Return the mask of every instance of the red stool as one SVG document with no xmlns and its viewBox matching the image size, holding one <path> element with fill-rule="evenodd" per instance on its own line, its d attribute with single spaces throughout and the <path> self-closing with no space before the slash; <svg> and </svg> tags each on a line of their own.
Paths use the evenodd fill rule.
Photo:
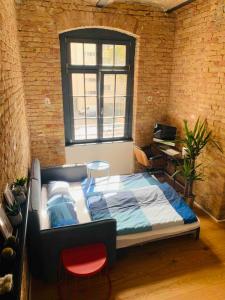
<svg viewBox="0 0 225 300">
<path fill-rule="evenodd" d="M 109 274 L 107 268 L 107 253 L 105 245 L 101 243 L 97 244 L 87 245 L 66 249 L 61 252 L 59 267 L 58 278 L 58 283 L 59 293 L 60 299 L 63 299 L 62 294 L 61 288 L 62 278 L 62 271 L 65 271 L 67 273 L 64 275 L 71 275 L 78 278 L 83 277 L 90 277 L 106 269 L 106 275 L 108 282 L 109 286 L 109 290 L 108 294 L 107 299 L 109 299 L 111 294 L 111 282 Z"/>
</svg>

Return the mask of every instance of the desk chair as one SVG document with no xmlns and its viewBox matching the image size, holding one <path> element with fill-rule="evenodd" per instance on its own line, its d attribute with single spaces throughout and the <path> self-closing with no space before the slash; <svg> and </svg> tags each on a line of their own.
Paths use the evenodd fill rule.
<svg viewBox="0 0 225 300">
<path fill-rule="evenodd" d="M 152 174 L 163 173 L 164 171 L 165 163 L 162 155 L 153 155 L 153 153 L 150 153 L 149 158 L 146 154 L 141 148 L 135 145 L 134 146 L 134 152 L 137 162 L 144 168 L 149 172 Z"/>
</svg>

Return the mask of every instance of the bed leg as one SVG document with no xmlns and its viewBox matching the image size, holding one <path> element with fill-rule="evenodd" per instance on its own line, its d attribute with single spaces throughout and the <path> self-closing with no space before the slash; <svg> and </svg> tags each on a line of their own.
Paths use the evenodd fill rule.
<svg viewBox="0 0 225 300">
<path fill-rule="evenodd" d="M 196 229 L 195 234 L 195 240 L 199 240 L 200 232 L 200 227 Z"/>
</svg>

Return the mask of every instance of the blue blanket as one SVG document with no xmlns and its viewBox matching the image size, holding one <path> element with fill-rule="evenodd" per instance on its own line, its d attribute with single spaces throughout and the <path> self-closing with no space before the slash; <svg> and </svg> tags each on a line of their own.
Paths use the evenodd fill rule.
<svg viewBox="0 0 225 300">
<path fill-rule="evenodd" d="M 196 222 L 197 218 L 190 208 L 171 186 L 166 183 L 161 184 L 146 173 L 141 173 L 125 176 L 113 176 L 109 178 L 100 178 L 83 183 L 83 188 L 86 195 L 87 205 L 89 209 L 92 220 L 98 220 L 112 218 L 116 219 L 117 223 L 117 231 L 118 235 L 142 232 L 152 230 Z"/>
<path fill-rule="evenodd" d="M 145 187 L 147 187 L 151 185 L 157 185 L 160 183 L 159 182 L 147 173 L 135 173 L 137 174 L 125 175 L 119 175 L 107 177 L 93 178 L 88 178 L 83 181 L 81 185 L 84 193 L 86 197 L 90 197 L 91 195 L 95 195 L 96 193 L 110 191 L 128 191 L 134 189 Z"/>
</svg>

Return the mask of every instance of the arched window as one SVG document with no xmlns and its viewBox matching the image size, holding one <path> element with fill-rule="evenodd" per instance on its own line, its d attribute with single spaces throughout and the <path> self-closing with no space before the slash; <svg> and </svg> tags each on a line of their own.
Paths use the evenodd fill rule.
<svg viewBox="0 0 225 300">
<path fill-rule="evenodd" d="M 70 31 L 60 34 L 61 55 L 62 77 L 64 105 L 64 117 L 66 145 L 77 143 L 98 142 L 118 140 L 128 140 L 132 138 L 132 110 L 133 88 L 135 38 L 116 31 L 94 28 L 89 28 Z"/>
</svg>

